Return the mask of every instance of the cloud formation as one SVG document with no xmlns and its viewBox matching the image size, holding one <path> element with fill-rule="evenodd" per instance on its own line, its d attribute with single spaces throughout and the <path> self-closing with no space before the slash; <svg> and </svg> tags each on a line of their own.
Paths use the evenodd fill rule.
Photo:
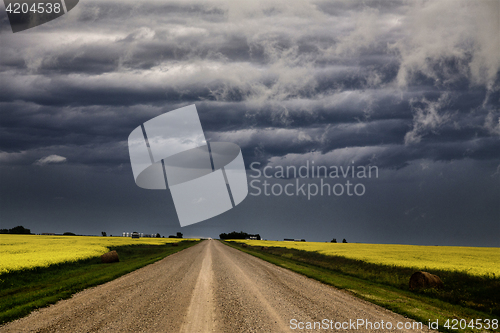
<svg viewBox="0 0 500 333">
<path fill-rule="evenodd" d="M 86 163 L 93 157 L 83 154 L 86 146 L 105 143 L 123 146 L 124 135 L 129 128 L 147 118 L 186 104 L 198 103 L 203 123 L 215 138 L 273 130 L 277 133 L 300 133 L 300 138 L 291 140 L 294 153 L 307 154 L 313 150 L 325 153 L 342 147 L 384 146 L 388 144 L 434 146 L 446 156 L 446 141 L 461 141 L 466 148 L 469 140 L 481 140 L 498 135 L 499 122 L 498 99 L 498 72 L 499 68 L 496 1 L 446 1 L 381 4 L 313 2 L 298 0 L 293 2 L 274 1 L 249 5 L 244 2 L 169 3 L 145 2 L 138 6 L 132 1 L 87 2 L 53 24 L 42 26 L 28 35 L 2 34 L 3 43 L 11 46 L 2 50 L 0 79 L 9 83 L 0 93 L 7 138 L 0 148 L 4 154 L 17 154 L 21 151 L 31 154 L 70 145 L 73 152 L 72 163 Z M 290 153 L 290 144 L 268 150 L 280 135 L 264 135 L 247 141 L 247 154 L 259 147 L 260 160 Z M 124 150 L 119 159 L 124 164 L 127 158 Z M 252 152 L 249 159 L 259 158 Z M 96 153 L 95 162 L 102 161 Z"/>
<path fill-rule="evenodd" d="M 38 160 L 33 164 L 37 165 L 42 166 L 49 164 L 52 164 L 63 163 L 67 161 L 67 158 L 62 156 L 56 155 L 49 155 Z"/>
<path fill-rule="evenodd" d="M 174 1 L 90 0 L 83 2 L 59 19 L 22 33 L 11 34 L 6 15 L 0 21 L 0 65 L 0 81 L 5 83 L 0 91 L 1 123 L 0 166 L 17 170 L 37 164 L 54 163 L 65 157 L 67 166 L 118 173 L 131 179 L 126 141 L 129 133 L 140 124 L 162 113 L 195 103 L 208 140 L 234 142 L 242 148 L 246 165 L 258 160 L 262 166 L 280 163 L 300 165 L 310 158 L 329 166 L 354 162 L 361 164 L 375 164 L 390 174 L 408 175 L 422 162 L 439 175 L 444 166 L 462 162 L 465 168 L 456 174 L 494 174 L 500 162 L 500 42 L 498 38 L 500 3 L 496 0 L 378 1 L 321 1 L 299 0 L 244 1 L 224 0 L 202 1 Z"/>
</svg>

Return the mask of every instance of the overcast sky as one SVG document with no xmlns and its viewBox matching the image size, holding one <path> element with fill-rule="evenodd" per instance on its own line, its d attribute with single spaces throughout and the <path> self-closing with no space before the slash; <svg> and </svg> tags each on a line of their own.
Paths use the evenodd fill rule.
<svg viewBox="0 0 500 333">
<path fill-rule="evenodd" d="M 82 0 L 70 13 L 43 25 L 13 35 L 4 9 L 0 9 L 0 127 L 0 228 L 22 225 L 36 233 L 69 231 L 81 234 L 120 234 L 125 231 L 212 237 L 235 230 L 261 234 L 264 239 L 303 238 L 312 241 L 346 240 L 350 242 L 445 245 L 500 246 L 500 1 L 378 1 L 177 1 Z M 257 173 L 249 168 L 252 162 L 260 162 L 260 167 L 301 166 L 308 162 L 326 166 L 378 166 L 379 178 L 346 180 L 364 185 L 365 195 L 315 196 L 248 196 L 238 207 L 211 219 L 181 229 L 169 191 L 141 189 L 134 184 L 126 140 L 133 129 L 157 115 L 195 103 L 208 141 L 233 142 L 241 147 L 249 176 Z M 266 179 L 270 184 L 295 184 L 296 179 Z M 342 178 L 324 180 L 332 185 L 347 182 Z M 317 179 L 299 179 L 303 184 L 318 183 Z"/>
</svg>

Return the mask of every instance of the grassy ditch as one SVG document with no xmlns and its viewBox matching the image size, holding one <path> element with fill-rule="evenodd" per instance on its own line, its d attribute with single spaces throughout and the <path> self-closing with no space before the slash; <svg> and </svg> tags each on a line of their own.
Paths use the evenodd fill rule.
<svg viewBox="0 0 500 333">
<path fill-rule="evenodd" d="M 199 241 L 181 241 L 176 247 L 171 244 L 161 245 L 133 245 L 114 247 L 110 247 L 110 250 L 117 250 L 121 262 L 110 264 L 102 264 L 100 257 L 69 263 L 56 264 L 48 267 L 28 269 L 8 273 L 0 274 L 0 324 L 5 323 L 23 317 L 35 309 L 47 306 L 60 300 L 68 298 L 75 293 L 90 287 L 105 283 L 137 269 L 162 259 L 169 255 L 199 243 Z"/>
<path fill-rule="evenodd" d="M 468 324 L 472 320 L 481 319 L 498 320 L 500 316 L 500 278 L 471 276 L 462 273 L 443 271 L 430 271 L 443 279 L 445 287 L 441 290 L 433 289 L 418 291 L 410 291 L 408 285 L 409 278 L 415 269 L 373 264 L 343 257 L 327 256 L 314 252 L 276 247 L 270 247 L 265 250 L 252 246 L 242 247 L 242 243 L 230 242 L 223 242 L 228 245 L 272 263 L 341 289 L 346 290 L 361 298 L 390 310 L 421 322 L 427 324 L 429 320 L 434 321 L 439 320 L 439 330 L 445 332 L 499 332 L 499 329 L 453 329 L 445 327 L 446 320 L 465 319 Z"/>
</svg>

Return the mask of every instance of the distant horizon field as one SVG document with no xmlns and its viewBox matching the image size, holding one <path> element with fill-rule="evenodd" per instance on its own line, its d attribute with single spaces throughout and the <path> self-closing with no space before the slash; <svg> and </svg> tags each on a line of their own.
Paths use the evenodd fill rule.
<svg viewBox="0 0 500 333">
<path fill-rule="evenodd" d="M 99 256 L 109 251 L 109 247 L 143 244 L 150 245 L 160 245 L 182 241 L 188 239 L 170 238 L 144 238 L 133 239 L 129 237 L 76 236 L 31 235 L 0 234 L 0 256 L 2 259 L 0 262 L 0 274 L 26 269 L 38 267 L 47 267 L 51 265 L 67 262 L 73 262 Z"/>
<path fill-rule="evenodd" d="M 500 247 L 471 247 L 449 246 L 434 246 L 391 244 L 338 243 L 314 242 L 273 241 L 259 240 L 230 240 L 254 246 L 281 247 L 320 253 L 331 256 L 340 256 L 376 264 L 413 268 L 421 270 L 443 270 L 463 272 L 471 275 L 480 276 L 500 277 Z"/>
</svg>

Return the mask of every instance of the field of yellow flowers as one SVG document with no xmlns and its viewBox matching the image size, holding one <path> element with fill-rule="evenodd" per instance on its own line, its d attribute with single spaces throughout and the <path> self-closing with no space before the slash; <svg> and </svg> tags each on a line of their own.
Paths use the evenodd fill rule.
<svg viewBox="0 0 500 333">
<path fill-rule="evenodd" d="M 57 236 L 35 235 L 10 235 L 0 234 L 0 274 L 12 271 L 37 267 L 46 267 L 53 264 L 68 262 L 72 262 L 93 257 L 99 256 L 109 251 L 108 247 L 140 244 L 161 245 L 173 242 L 178 242 L 180 239 L 162 238 L 144 238 L 134 239 L 127 237 L 103 237 L 81 236 Z"/>
<path fill-rule="evenodd" d="M 478 276 L 500 276 L 500 248 L 472 247 L 437 246 L 396 245 L 390 244 L 370 244 L 303 242 L 273 241 L 241 240 L 240 241 L 252 246 L 283 247 L 316 252 L 326 255 L 339 256 L 360 260 L 372 263 L 403 267 L 416 268 L 421 270 L 434 269 L 463 272 Z"/>
</svg>

